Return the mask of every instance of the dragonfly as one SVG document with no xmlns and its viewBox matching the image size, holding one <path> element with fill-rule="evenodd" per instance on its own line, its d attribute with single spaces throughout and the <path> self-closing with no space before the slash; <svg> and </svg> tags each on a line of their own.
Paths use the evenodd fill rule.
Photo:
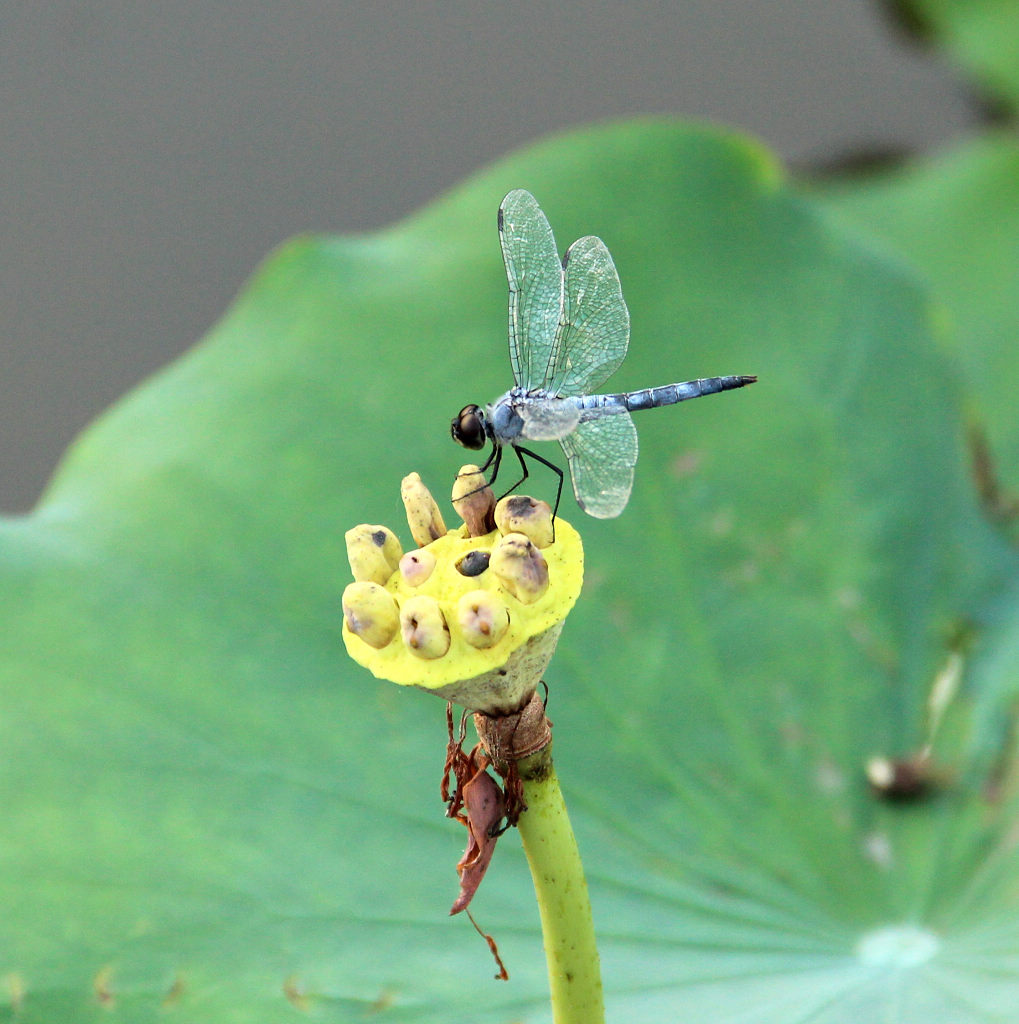
<svg viewBox="0 0 1019 1024">
<path fill-rule="evenodd" d="M 467 404 L 451 422 L 452 439 L 471 451 L 493 446 L 480 472 L 491 470 L 490 484 L 496 480 L 505 448 L 514 450 L 523 476 L 506 492 L 510 494 L 529 477 L 525 455 L 552 470 L 559 478 L 553 518 L 558 513 L 564 473 L 557 465 L 525 446 L 525 442 L 558 441 L 566 457 L 577 502 L 583 511 L 596 518 L 614 518 L 622 512 L 631 496 L 639 442 L 630 413 L 743 387 L 758 380 L 752 375 L 719 376 L 618 393 L 594 393 L 622 363 L 629 344 L 630 322 L 616 267 L 604 242 L 593 235 L 574 241 L 560 260 L 551 226 L 534 197 L 522 188 L 507 193 L 498 210 L 498 230 L 509 286 L 509 350 L 514 386 L 486 407 Z"/>
</svg>

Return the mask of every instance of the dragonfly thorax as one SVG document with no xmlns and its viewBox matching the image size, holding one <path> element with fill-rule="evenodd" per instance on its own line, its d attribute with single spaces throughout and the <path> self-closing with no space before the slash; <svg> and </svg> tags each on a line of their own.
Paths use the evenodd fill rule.
<svg viewBox="0 0 1019 1024">
<path fill-rule="evenodd" d="M 494 440 L 499 444 L 512 443 L 523 434 L 524 421 L 518 409 L 519 402 L 524 396 L 523 390 L 519 388 L 513 388 L 502 396 L 488 407 L 488 428 Z"/>
</svg>

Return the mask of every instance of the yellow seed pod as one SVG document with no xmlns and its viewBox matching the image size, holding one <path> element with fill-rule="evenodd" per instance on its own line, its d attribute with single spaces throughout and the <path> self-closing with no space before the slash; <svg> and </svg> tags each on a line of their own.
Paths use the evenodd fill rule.
<svg viewBox="0 0 1019 1024">
<path fill-rule="evenodd" d="M 372 647 L 344 616 L 343 635 L 349 655 L 379 678 L 427 690 L 473 710 L 502 713 L 519 708 L 536 688 L 554 650 L 565 619 L 580 593 L 583 575 L 583 549 L 578 533 L 564 520 L 556 518 L 555 541 L 539 551 L 530 539 L 517 532 L 504 537 L 498 529 L 480 536 L 469 536 L 467 526 L 444 534 L 413 554 L 432 564 L 431 571 L 420 580 L 416 569 L 396 568 L 383 587 L 399 611 L 399 626 L 386 646 Z M 419 508 L 428 504 L 418 496 Z"/>
</svg>

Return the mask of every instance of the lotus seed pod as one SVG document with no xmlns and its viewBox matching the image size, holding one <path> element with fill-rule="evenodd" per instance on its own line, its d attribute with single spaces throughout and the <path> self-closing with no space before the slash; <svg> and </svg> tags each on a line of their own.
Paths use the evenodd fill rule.
<svg viewBox="0 0 1019 1024">
<path fill-rule="evenodd" d="M 538 600 L 546 591 L 549 585 L 548 565 L 540 550 L 524 534 L 510 533 L 503 537 L 496 545 L 492 552 L 490 567 L 506 589 L 523 604 L 530 604 Z"/>
<path fill-rule="evenodd" d="M 495 529 L 495 520 L 493 512 L 495 505 L 495 497 L 483 474 L 475 464 L 463 465 L 454 481 L 452 492 L 452 505 L 468 527 L 468 536 L 475 537 L 483 536 Z"/>
<path fill-rule="evenodd" d="M 345 536 L 348 559 L 354 579 L 358 581 L 369 581 L 384 585 L 397 568 L 402 554 L 402 549 L 399 541 L 393 532 L 384 526 L 361 524 L 346 532 Z"/>
<path fill-rule="evenodd" d="M 553 541 L 554 536 L 551 507 L 547 503 L 525 495 L 510 495 L 503 498 L 495 508 L 495 523 L 502 534 L 519 533 L 526 535 L 538 548 L 548 547 Z"/>
<path fill-rule="evenodd" d="M 352 658 L 379 678 L 418 688 L 476 711 L 503 715 L 520 709 L 538 685 L 554 651 L 565 618 L 580 594 L 583 577 L 583 550 L 579 535 L 565 520 L 555 520 L 555 541 L 540 553 L 532 540 L 518 533 L 502 537 L 494 528 L 482 536 L 469 536 L 465 527 L 445 533 L 399 560 L 383 587 L 373 587 L 373 581 L 360 581 L 344 600 L 343 641 Z M 421 521 L 427 520 L 427 535 L 441 531 L 431 517 L 431 501 L 416 474 L 405 481 L 404 493 L 409 510 Z M 461 599 L 482 590 L 485 603 L 479 601 L 461 623 Z M 502 544 L 502 579 L 493 569 L 493 553 Z M 373 605 L 382 589 L 388 597 Z M 477 641 L 494 640 L 489 646 L 475 646 Z M 395 608 L 397 633 L 391 635 Z"/>
<path fill-rule="evenodd" d="M 429 550 L 422 548 L 404 554 L 399 563 L 400 572 L 405 582 L 412 587 L 417 587 L 424 583 L 431 575 L 434 570 L 436 563 L 435 555 Z"/>
<path fill-rule="evenodd" d="M 396 603 L 390 593 L 377 583 L 366 581 L 350 583 L 345 589 L 342 598 L 342 605 L 345 623 L 350 632 L 359 637 L 364 643 L 377 650 L 385 648 L 395 636 L 400 624 L 399 614 Z"/>
<path fill-rule="evenodd" d="M 492 647 L 502 639 L 509 627 L 509 613 L 505 604 L 495 592 L 483 590 L 475 590 L 464 595 L 458 603 L 457 609 L 458 623 L 464 639 L 473 647 L 481 649 Z"/>
<path fill-rule="evenodd" d="M 400 613 L 400 624 L 404 642 L 411 652 L 418 657 L 429 660 L 440 658 L 448 652 L 450 645 L 450 634 L 438 603 L 432 596 L 419 595 L 410 598 L 404 603 Z"/>
<path fill-rule="evenodd" d="M 474 549 L 469 551 L 454 564 L 457 572 L 466 577 L 476 577 L 481 575 L 489 568 L 491 552 L 483 549 Z"/>
<path fill-rule="evenodd" d="M 404 503 L 411 534 L 418 545 L 422 547 L 445 535 L 447 531 L 437 504 L 417 473 L 411 473 L 403 479 L 401 486 L 401 496 Z"/>
</svg>

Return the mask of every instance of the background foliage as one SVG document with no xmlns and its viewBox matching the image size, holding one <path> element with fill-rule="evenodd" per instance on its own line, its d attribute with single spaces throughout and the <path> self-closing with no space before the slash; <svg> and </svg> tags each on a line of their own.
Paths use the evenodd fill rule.
<svg viewBox="0 0 1019 1024">
<path fill-rule="evenodd" d="M 509 187 L 528 187 L 545 207 L 562 248 L 580 234 L 598 233 L 614 253 L 633 320 L 632 352 L 612 383 L 619 389 L 719 373 L 759 373 L 754 388 L 639 418 L 642 449 L 633 502 L 619 521 L 583 522 L 589 578 L 548 675 L 557 759 L 590 877 L 611 1020 L 1006 1021 L 1019 993 L 1019 909 L 1012 744 L 1019 617 L 1008 501 L 1019 445 L 1010 413 L 1019 219 L 1015 138 L 1005 130 L 934 159 L 852 180 L 794 185 L 760 147 L 720 130 L 648 120 L 579 131 L 513 156 L 387 232 L 360 238 L 300 238 L 272 255 L 207 341 L 100 418 L 73 446 L 35 513 L 0 523 L 2 789 L 0 967 L 7 1017 L 19 1021 L 269 1020 L 538 1021 L 549 1019 L 536 909 L 516 837 L 505 836 L 474 908 L 498 941 L 513 980 L 495 984 L 488 950 L 464 921 L 447 919 L 464 832 L 443 818 L 436 790 L 445 740 L 441 703 L 374 681 L 345 657 L 339 631 L 339 597 L 347 578 L 342 531 L 361 520 L 400 528 L 399 478 L 414 469 L 441 495 L 462 459 L 447 437 L 449 417 L 466 401 L 487 401 L 506 388 L 505 289 L 493 213 Z M 910 756 L 928 739 L 927 700 L 939 669 L 961 653 L 964 681 L 935 740 L 936 785 L 924 800 L 891 804 L 869 792 L 862 769 L 869 755 Z M 985 438 L 1000 501 L 983 505 L 971 473 L 974 437 Z"/>
</svg>

